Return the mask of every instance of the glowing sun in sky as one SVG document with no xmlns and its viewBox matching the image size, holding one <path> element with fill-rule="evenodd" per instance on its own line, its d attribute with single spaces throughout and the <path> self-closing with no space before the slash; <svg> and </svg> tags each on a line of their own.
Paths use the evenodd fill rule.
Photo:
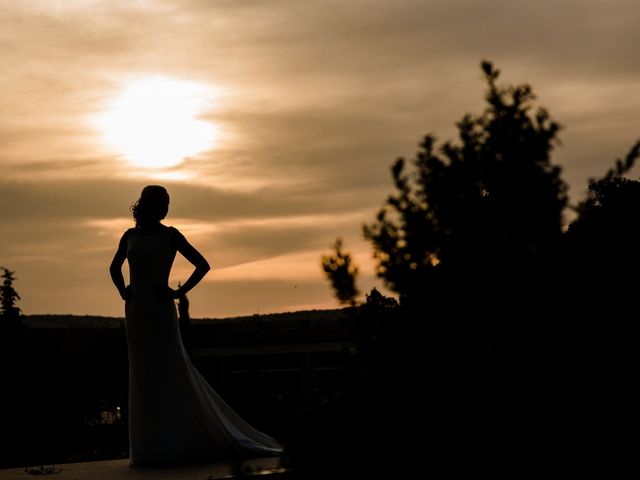
<svg viewBox="0 0 640 480">
<path fill-rule="evenodd" d="M 211 100 L 212 90 L 201 84 L 159 76 L 155 76 L 138 80 L 127 85 L 120 94 L 109 103 L 106 110 L 94 119 L 107 144 L 135 166 L 153 169 L 159 169 L 178 165 L 186 158 L 213 147 L 216 141 L 218 130 L 216 125 L 198 118 Z"/>
</svg>

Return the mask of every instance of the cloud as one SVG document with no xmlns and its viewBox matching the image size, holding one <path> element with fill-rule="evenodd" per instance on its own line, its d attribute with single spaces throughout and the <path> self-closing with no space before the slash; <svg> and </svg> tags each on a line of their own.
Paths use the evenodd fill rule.
<svg viewBox="0 0 640 480">
<path fill-rule="evenodd" d="M 265 188 L 252 192 L 237 192 L 175 182 L 163 182 L 172 197 L 170 216 L 212 220 L 255 218 L 321 213 L 325 214 L 357 210 L 372 206 L 359 199 L 356 191 L 353 199 L 348 199 L 348 193 L 338 191 L 332 195 L 328 186 L 312 188 L 305 184 L 286 190 Z M 142 188 L 148 182 L 110 179 L 103 180 L 89 179 L 85 180 L 45 180 L 36 182 L 0 181 L 0 221 L 11 221 L 26 217 L 35 220 L 46 218 L 112 218 L 128 215 L 130 205 L 136 201 Z"/>
</svg>

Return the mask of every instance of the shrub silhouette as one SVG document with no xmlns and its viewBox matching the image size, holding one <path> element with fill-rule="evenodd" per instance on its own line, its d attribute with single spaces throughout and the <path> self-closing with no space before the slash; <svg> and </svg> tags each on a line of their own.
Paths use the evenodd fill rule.
<svg viewBox="0 0 640 480">
<path fill-rule="evenodd" d="M 356 286 L 356 277 L 358 273 L 358 268 L 353 264 L 351 255 L 343 251 L 342 246 L 342 239 L 337 239 L 334 245 L 334 253 L 322 256 L 322 266 L 326 276 L 330 282 L 336 296 L 340 303 L 355 306 L 357 297 L 359 292 Z"/>
</svg>

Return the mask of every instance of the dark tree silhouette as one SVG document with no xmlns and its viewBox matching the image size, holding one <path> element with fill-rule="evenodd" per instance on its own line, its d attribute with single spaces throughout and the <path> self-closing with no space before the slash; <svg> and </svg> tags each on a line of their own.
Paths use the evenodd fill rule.
<svg viewBox="0 0 640 480">
<path fill-rule="evenodd" d="M 2 285 L 0 288 L 0 320 L 5 327 L 10 328 L 17 328 L 20 322 L 21 309 L 17 307 L 17 301 L 21 298 L 14 288 L 13 283 L 16 279 L 13 272 L 4 267 L 0 267 L 4 272 L 0 275 L 3 280 Z"/>
<path fill-rule="evenodd" d="M 623 159 L 618 159 L 615 164 L 601 179 L 590 179 L 587 198 L 577 206 L 577 219 L 568 228 L 566 255 L 571 261 L 570 269 L 574 272 L 580 272 L 580 277 L 589 280 L 592 286 L 602 289 L 613 288 L 621 288 L 626 285 L 636 289 L 636 285 L 626 281 L 629 275 L 636 276 L 640 268 L 640 181 L 625 178 L 640 155 L 640 141 L 634 145 Z"/>
<path fill-rule="evenodd" d="M 356 286 L 356 277 L 359 269 L 354 265 L 350 254 L 343 251 L 342 246 L 342 239 L 338 238 L 335 243 L 333 253 L 322 257 L 322 267 L 327 277 L 330 282 L 336 296 L 340 303 L 355 306 L 359 292 Z"/>
<path fill-rule="evenodd" d="M 488 84 L 487 107 L 479 117 L 467 114 L 457 123 L 459 143 L 446 142 L 437 150 L 435 138 L 430 134 L 425 137 L 413 162 L 414 171 L 406 173 L 406 160 L 398 158 L 391 169 L 397 193 L 390 196 L 373 224 L 364 226 L 364 236 L 372 242 L 378 263 L 377 273 L 392 290 L 399 293 L 402 301 L 414 300 L 419 303 L 425 300 L 425 289 L 440 275 L 465 272 L 477 279 L 503 272 L 530 267 L 545 259 L 561 238 L 563 214 L 567 201 L 567 187 L 560 177 L 560 168 L 550 163 L 550 156 L 560 127 L 542 107 L 531 113 L 532 102 L 535 98 L 529 85 L 503 87 L 495 84 L 500 72 L 485 60 L 481 66 Z"/>
<path fill-rule="evenodd" d="M 357 359 L 366 379 L 361 385 L 363 392 L 374 392 L 364 402 L 374 411 L 394 411 L 393 423 L 376 425 L 386 438 L 408 438 L 407 428 L 429 433 L 419 443 L 436 457 L 446 454 L 464 417 L 460 414 L 468 409 L 468 392 L 462 392 L 460 379 L 469 365 L 464 363 L 465 352 L 459 349 L 467 336 L 464 329 L 484 321 L 496 355 L 504 368 L 494 368 L 487 381 L 492 426 L 488 445 L 508 458 L 515 452 L 509 448 L 519 442 L 532 452 L 538 434 L 556 416 L 544 402 L 544 385 L 553 370 L 548 364 L 536 371 L 547 360 L 539 355 L 548 331 L 545 321 L 552 303 L 547 289 L 557 290 L 551 280 L 562 278 L 558 269 L 558 254 L 563 238 L 563 215 L 567 205 L 567 186 L 550 158 L 560 127 L 543 108 L 532 109 L 535 97 L 529 85 L 498 86 L 499 71 L 488 62 L 481 63 L 487 86 L 485 110 L 479 115 L 466 114 L 456 125 L 460 136 L 457 142 L 448 141 L 437 148 L 434 135 L 425 136 L 412 163 L 400 157 L 391 168 L 395 188 L 372 224 L 362 226 L 365 237 L 372 243 L 379 277 L 400 297 L 401 309 L 386 309 L 371 295 L 368 304 L 377 306 L 369 313 L 365 305 L 360 309 Z M 362 457 L 380 458 L 385 454 L 370 443 L 366 428 L 359 442 L 366 446 Z M 394 457 L 420 458 L 421 452 L 410 445 L 397 446 Z"/>
<path fill-rule="evenodd" d="M 20 297 L 13 285 L 16 278 L 13 272 L 4 267 L 0 267 L 2 280 L 0 287 L 0 383 L 3 393 L 0 397 L 0 411 L 5 412 L 2 428 L 3 433 L 0 439 L 0 463 L 4 463 L 5 458 L 10 458 L 19 454 L 20 443 L 19 438 L 24 435 L 23 431 L 27 418 L 22 413 L 29 400 L 26 378 L 27 366 L 31 359 L 24 357 L 25 332 L 26 328 L 22 322 L 21 309 L 16 305 Z"/>
<path fill-rule="evenodd" d="M 640 181 L 626 178 L 640 156 L 640 140 L 629 151 L 624 159 L 618 159 L 601 179 L 590 179 L 587 197 L 576 207 L 577 217 L 569 227 L 565 236 L 564 255 L 565 268 L 571 275 L 574 290 L 590 301 L 580 304 L 587 309 L 583 312 L 584 320 L 598 318 L 600 323 L 606 318 L 610 326 L 635 314 L 636 307 L 633 303 L 637 289 L 637 282 L 633 281 L 640 270 Z"/>
<path fill-rule="evenodd" d="M 598 459 L 608 468 L 612 463 L 628 469 L 633 455 L 623 432 L 638 430 L 637 406 L 640 400 L 634 380 L 637 375 L 639 326 L 637 301 L 638 275 L 640 268 L 640 181 L 626 178 L 640 155 L 640 142 L 636 142 L 623 159 L 619 159 L 600 179 L 590 179 L 587 196 L 576 208 L 577 217 L 570 225 L 564 238 L 562 266 L 568 277 L 557 311 L 561 319 L 549 331 L 549 337 L 543 346 L 554 352 L 553 359 L 554 382 L 547 388 L 556 394 L 555 410 L 563 412 L 562 425 L 573 433 L 574 449 L 582 451 L 582 458 Z"/>
<path fill-rule="evenodd" d="M 638 361 L 637 278 L 640 267 L 640 181 L 626 178 L 640 155 L 640 141 L 600 179 L 590 181 L 587 198 L 576 207 L 576 219 L 564 232 L 564 214 L 567 208 L 567 186 L 551 157 L 560 127 L 542 107 L 533 111 L 534 96 L 529 85 L 498 86 L 499 72 L 488 61 L 481 64 L 488 87 L 485 110 L 478 116 L 466 115 L 457 124 L 459 139 L 436 148 L 436 138 L 427 134 L 411 164 L 399 157 L 391 168 L 395 189 L 373 223 L 362 227 L 365 237 L 372 243 L 379 277 L 400 296 L 400 309 L 372 294 L 356 311 L 356 370 L 351 416 L 362 432 L 354 443 L 363 447 L 354 453 L 360 466 L 374 459 L 377 470 L 393 472 L 398 465 L 378 461 L 382 458 L 408 458 L 408 472 L 419 470 L 413 461 L 429 450 L 433 459 L 455 451 L 456 432 L 465 428 L 463 414 L 478 403 L 464 386 L 465 371 L 475 370 L 462 346 L 468 337 L 477 338 L 478 323 L 488 330 L 489 360 L 485 378 L 487 433 L 484 444 L 490 466 L 519 470 L 533 464 L 546 469 L 562 464 L 573 471 L 602 464 L 607 472 L 635 456 L 628 434 L 638 430 L 636 409 L 640 400 L 635 383 Z M 423 433 L 418 446 L 381 444 L 377 438 L 411 438 L 411 430 Z M 393 412 L 392 423 L 379 422 L 379 412 Z M 336 258 L 349 258 L 338 243 Z M 369 419 L 376 418 L 376 435 L 372 435 Z M 341 271 L 339 278 L 350 278 L 342 261 Z"/>
</svg>

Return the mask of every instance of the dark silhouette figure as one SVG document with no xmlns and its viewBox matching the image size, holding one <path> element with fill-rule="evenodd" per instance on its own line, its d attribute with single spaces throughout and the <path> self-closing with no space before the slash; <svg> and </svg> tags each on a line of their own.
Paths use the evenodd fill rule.
<svg viewBox="0 0 640 480">
<path fill-rule="evenodd" d="M 283 451 L 281 445 L 272 438 L 254 429 L 235 413 L 213 389 L 192 364 L 181 340 L 176 307 L 174 300 L 184 295 L 202 279 L 209 269 L 209 265 L 205 259 L 176 228 L 163 225 L 161 221 L 167 214 L 169 206 L 169 195 L 163 187 L 151 184 L 143 189 L 140 198 L 131 208 L 136 225 L 123 234 L 110 268 L 111 277 L 125 303 L 125 322 L 129 361 L 129 392 L 128 407 L 130 454 L 129 466 L 181 464 L 279 454 Z M 177 291 L 167 285 L 173 260 L 178 252 L 194 265 L 195 271 Z M 130 285 L 126 286 L 121 271 L 124 260 L 129 261 Z"/>
</svg>

